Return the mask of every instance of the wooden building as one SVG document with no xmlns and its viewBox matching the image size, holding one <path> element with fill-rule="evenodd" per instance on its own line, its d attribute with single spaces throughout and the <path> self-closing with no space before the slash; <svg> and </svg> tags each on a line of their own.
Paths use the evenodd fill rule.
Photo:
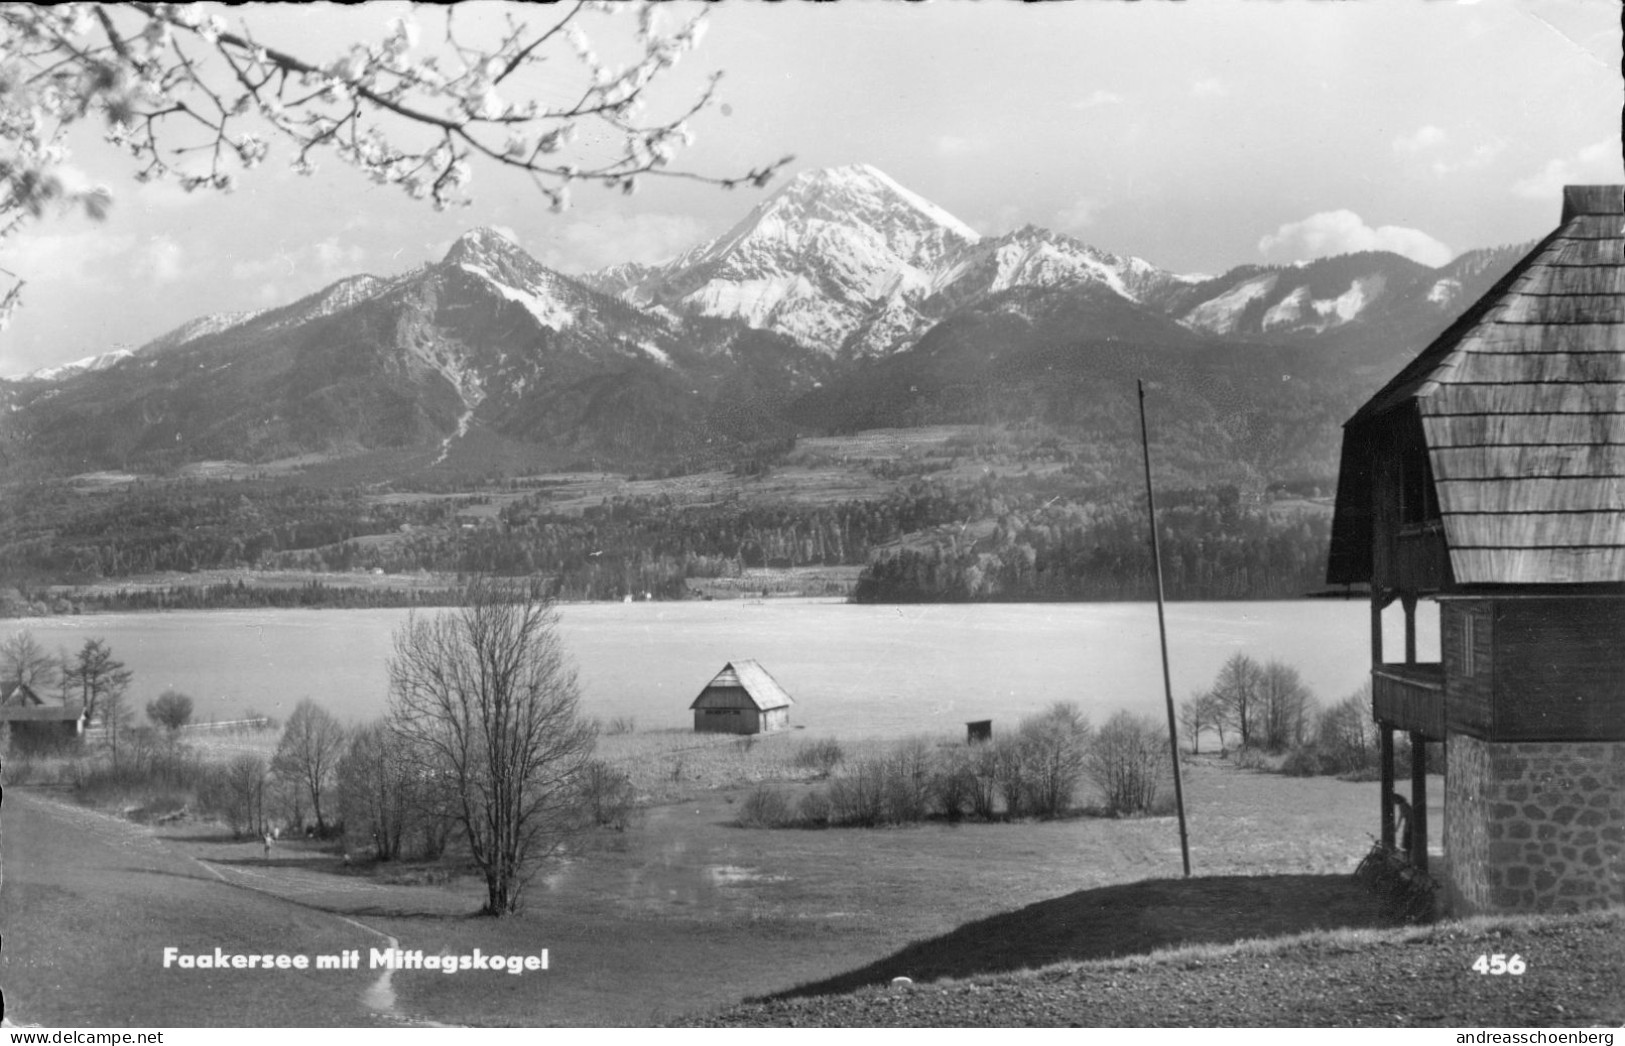
<svg viewBox="0 0 1625 1046">
<path fill-rule="evenodd" d="M 754 659 L 729 662 L 705 687 L 691 705 L 696 732 L 718 732 L 750 734 L 780 730 L 789 727 L 789 708 L 794 702 L 785 690 Z"/>
<path fill-rule="evenodd" d="M 11 681 L 0 684 L 0 726 L 4 727 L 8 748 L 33 749 L 50 747 L 77 739 L 83 732 L 86 724 L 83 704 L 78 702 L 62 702 L 43 698 L 25 683 Z"/>
<path fill-rule="evenodd" d="M 1345 427 L 1328 577 L 1334 583 L 1370 583 L 1373 710 L 1382 741 L 1381 834 L 1385 844 L 1395 843 L 1393 732 L 1408 731 L 1413 745 L 1411 860 L 1427 868 L 1425 741 L 1444 741 L 1446 756 L 1442 878 L 1448 906 L 1456 912 L 1563 910 L 1625 903 L 1625 317 L 1625 186 L 1571 186 L 1565 190 L 1560 226 L 1355 414 Z M 1442 658 L 1438 663 L 1418 663 L 1415 636 L 1417 603 L 1437 600 Z M 1384 652 L 1380 612 L 1397 599 L 1405 622 L 1403 658 Z"/>
</svg>

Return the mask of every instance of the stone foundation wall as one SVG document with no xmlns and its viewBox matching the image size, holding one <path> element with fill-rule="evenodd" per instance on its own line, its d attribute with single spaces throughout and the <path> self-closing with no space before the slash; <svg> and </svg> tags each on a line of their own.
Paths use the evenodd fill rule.
<svg viewBox="0 0 1625 1046">
<path fill-rule="evenodd" d="M 1452 733 L 1447 740 L 1444 841 L 1447 858 L 1447 904 L 1451 913 L 1572 911 L 1625 904 L 1625 742 L 1490 742 Z"/>
</svg>

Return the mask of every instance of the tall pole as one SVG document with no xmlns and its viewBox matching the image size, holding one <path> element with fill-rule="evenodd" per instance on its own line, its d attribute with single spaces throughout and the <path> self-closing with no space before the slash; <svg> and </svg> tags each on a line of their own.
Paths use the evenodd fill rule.
<svg viewBox="0 0 1625 1046">
<path fill-rule="evenodd" d="M 1148 435 L 1145 412 L 1145 394 L 1142 380 L 1137 381 L 1148 509 L 1151 537 L 1151 547 L 1155 569 L 1160 647 L 1173 775 L 1184 875 L 1191 876 L 1191 868 L 1178 748 L 1176 718 L 1171 686 L 1164 608 L 1164 591 L 1151 472 Z"/>
</svg>

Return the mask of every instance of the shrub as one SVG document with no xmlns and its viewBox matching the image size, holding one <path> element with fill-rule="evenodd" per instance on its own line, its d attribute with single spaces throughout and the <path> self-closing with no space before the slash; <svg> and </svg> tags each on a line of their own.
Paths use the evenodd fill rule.
<svg viewBox="0 0 1625 1046">
<path fill-rule="evenodd" d="M 1354 773 L 1377 767 L 1379 759 L 1379 744 L 1377 728 L 1372 719 L 1370 685 L 1368 684 L 1321 713 L 1316 726 L 1316 744 L 1328 765 L 1329 772 Z"/>
<path fill-rule="evenodd" d="M 260 712 L 251 707 L 244 710 L 242 718 L 251 722 L 250 729 L 257 733 L 280 729 L 281 723 L 275 718 Z"/>
<path fill-rule="evenodd" d="M 192 697 L 171 689 L 165 691 L 156 699 L 148 704 L 146 708 L 147 717 L 156 725 L 162 726 L 173 733 L 181 729 L 191 718 L 193 711 L 193 702 Z"/>
<path fill-rule="evenodd" d="M 1166 732 L 1153 717 L 1139 717 L 1120 710 L 1101 728 L 1089 750 L 1085 765 L 1089 776 L 1099 787 L 1106 811 L 1114 816 L 1151 812 L 1157 805 L 1158 793 L 1170 773 L 1169 752 Z"/>
<path fill-rule="evenodd" d="M 828 795 L 820 789 L 804 794 L 797 805 L 796 821 L 804 827 L 826 827 L 830 822 L 832 806 Z"/>
<path fill-rule="evenodd" d="M 1021 817 L 1026 811 L 1026 801 L 1030 791 L 1028 775 L 1029 764 L 1019 735 L 999 737 L 991 747 L 992 757 L 991 761 L 992 781 L 1003 802 L 1006 815 L 1011 818 Z"/>
<path fill-rule="evenodd" d="M 1259 748 L 1250 746 L 1237 749 L 1234 761 L 1234 765 L 1237 769 L 1268 772 L 1275 769 L 1274 765 L 1265 752 Z"/>
<path fill-rule="evenodd" d="M 1287 753 L 1280 766 L 1280 772 L 1286 776 L 1302 777 L 1315 776 L 1333 771 L 1334 767 L 1332 761 L 1314 744 L 1293 746 Z"/>
<path fill-rule="evenodd" d="M 217 765 L 206 767 L 197 788 L 198 804 L 201 811 L 220 817 L 238 840 L 266 831 L 265 797 L 269 770 L 264 758 L 258 754 L 244 753 L 237 756 L 224 766 Z"/>
<path fill-rule="evenodd" d="M 121 752 L 118 761 L 80 760 L 72 765 L 70 779 L 80 799 L 93 805 L 137 803 L 145 806 L 156 796 L 184 796 L 192 794 L 204 782 L 205 768 L 194 751 L 183 745 L 158 745 L 150 730 L 130 731 L 134 742 Z"/>
<path fill-rule="evenodd" d="M 1406 855 L 1396 849 L 1384 846 L 1376 842 L 1354 872 L 1354 878 L 1380 897 L 1387 913 L 1409 923 L 1431 923 L 1436 916 L 1437 882 L 1410 861 Z"/>
<path fill-rule="evenodd" d="M 790 805 L 783 793 L 764 785 L 759 785 L 749 793 L 741 807 L 736 823 L 743 827 L 777 828 L 787 826 L 791 821 Z"/>
<path fill-rule="evenodd" d="M 935 811 L 950 821 L 958 821 L 968 812 L 973 812 L 976 789 L 978 785 L 972 752 L 968 748 L 958 747 L 939 755 L 933 769 L 931 792 Z"/>
<path fill-rule="evenodd" d="M 870 758 L 846 763 L 841 775 L 832 780 L 829 790 L 829 799 L 831 806 L 831 824 L 871 826 L 881 823 L 885 812 L 885 793 L 886 771 L 884 758 Z"/>
<path fill-rule="evenodd" d="M 602 760 L 595 759 L 588 762 L 581 771 L 580 786 L 585 815 L 593 826 L 623 830 L 628 824 L 635 807 L 635 789 L 627 772 Z"/>
<path fill-rule="evenodd" d="M 997 803 L 999 751 L 995 745 L 979 744 L 971 750 L 965 764 L 965 782 L 969 789 L 969 805 L 972 816 L 984 820 L 991 820 L 995 815 Z"/>
<path fill-rule="evenodd" d="M 884 819 L 890 823 L 912 823 L 924 820 L 932 804 L 931 785 L 933 777 L 932 745 L 924 739 L 915 737 L 899 742 L 886 756 L 884 762 Z"/>
<path fill-rule="evenodd" d="M 826 738 L 802 743 L 792 755 L 792 764 L 795 768 L 814 770 L 819 778 L 827 778 L 844 757 L 844 753 L 838 741 Z"/>
<path fill-rule="evenodd" d="M 605 728 L 605 733 L 610 736 L 629 734 L 635 733 L 635 716 L 620 716 L 610 719 Z"/>
<path fill-rule="evenodd" d="M 0 776 L 5 784 L 16 785 L 26 784 L 33 780 L 36 770 L 34 756 L 29 751 L 8 753 L 0 764 Z"/>
</svg>

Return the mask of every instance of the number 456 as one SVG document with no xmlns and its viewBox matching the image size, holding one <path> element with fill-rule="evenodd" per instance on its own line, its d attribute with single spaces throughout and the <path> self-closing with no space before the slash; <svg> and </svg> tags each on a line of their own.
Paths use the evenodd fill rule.
<svg viewBox="0 0 1625 1046">
<path fill-rule="evenodd" d="M 1502 954 L 1480 955 L 1472 965 L 1472 969 L 1480 974 L 1497 975 L 1507 974 L 1520 975 L 1526 972 L 1527 965 L 1520 955 L 1514 954 L 1509 957 Z"/>
</svg>

